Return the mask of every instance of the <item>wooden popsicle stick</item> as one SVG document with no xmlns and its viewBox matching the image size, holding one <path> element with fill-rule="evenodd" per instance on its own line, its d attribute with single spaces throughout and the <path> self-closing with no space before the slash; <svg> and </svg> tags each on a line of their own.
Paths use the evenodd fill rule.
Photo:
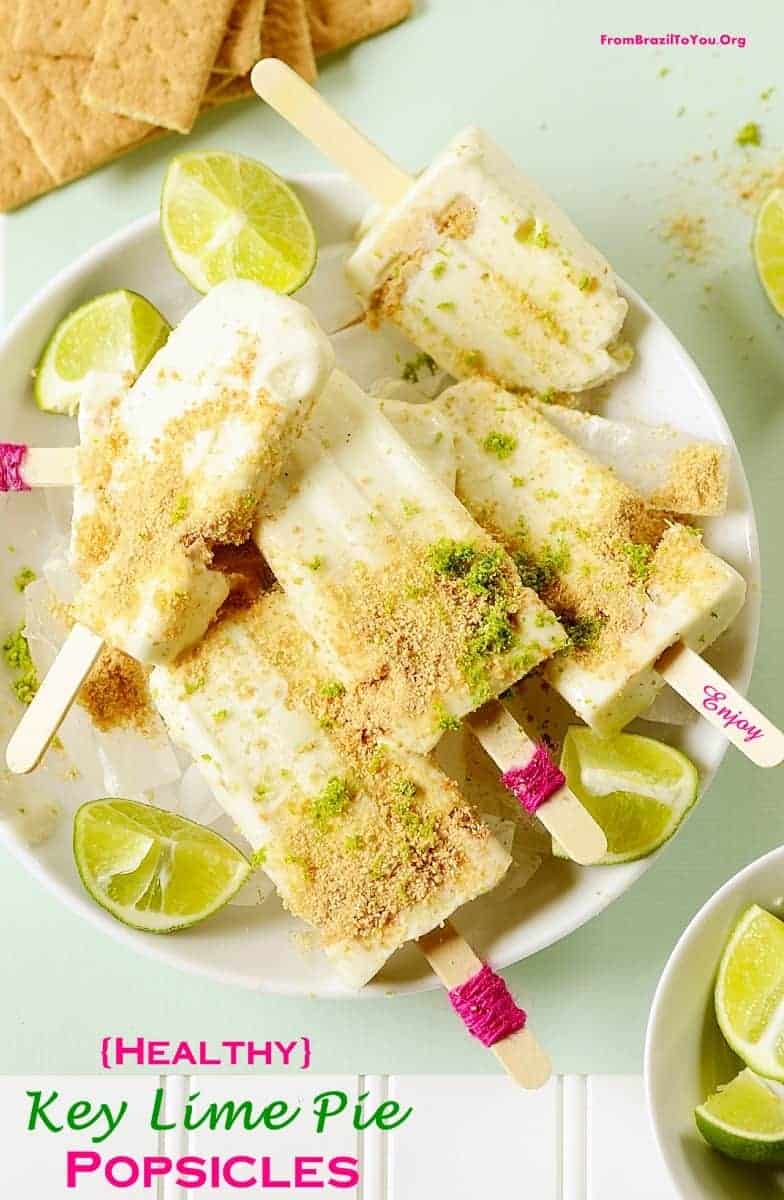
<svg viewBox="0 0 784 1200">
<path fill-rule="evenodd" d="M 606 854 L 607 842 L 603 830 L 565 784 L 537 809 L 535 815 L 574 861 L 586 866 L 599 860 Z M 500 701 L 494 700 L 487 703 L 467 718 L 468 725 L 480 743 L 503 772 L 515 766 L 525 766 L 537 747 Z"/>
<path fill-rule="evenodd" d="M 779 765 L 784 761 L 784 733 L 774 726 L 763 714 L 747 701 L 713 668 L 683 643 L 679 642 L 663 654 L 655 664 L 656 671 L 707 721 L 724 734 L 728 740 L 758 766 L 767 768 Z"/>
<path fill-rule="evenodd" d="M 420 938 L 417 943 L 434 972 L 447 990 L 460 986 L 477 974 L 484 965 L 470 946 L 451 924 L 447 923 Z M 490 1049 L 513 1080 L 525 1089 L 533 1090 L 542 1087 L 551 1076 L 551 1062 L 526 1023 L 524 1028 L 494 1044 Z"/>
<path fill-rule="evenodd" d="M 22 467 L 22 475 L 27 486 L 31 488 L 72 486 L 75 479 L 75 447 L 65 448 L 28 448 Z"/>
<path fill-rule="evenodd" d="M 28 774 L 38 765 L 73 703 L 81 686 L 92 668 L 103 646 L 103 639 L 77 623 L 72 627 L 55 660 L 11 738 L 6 749 L 6 765 L 13 774 Z"/>
<path fill-rule="evenodd" d="M 336 112 L 323 98 L 286 64 L 276 58 L 265 58 L 257 63 L 251 73 L 251 83 L 257 95 L 274 109 L 327 157 L 359 183 L 378 201 L 385 206 L 395 205 L 411 187 L 412 179 L 350 123 Z"/>
</svg>

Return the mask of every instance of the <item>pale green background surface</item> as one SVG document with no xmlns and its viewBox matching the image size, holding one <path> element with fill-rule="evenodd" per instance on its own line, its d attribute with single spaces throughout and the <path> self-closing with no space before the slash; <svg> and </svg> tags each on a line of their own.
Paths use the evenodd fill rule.
<svg viewBox="0 0 784 1200">
<path fill-rule="evenodd" d="M 516 0 L 426 0 L 410 23 L 334 60 L 322 70 L 321 89 L 397 158 L 412 169 L 426 162 L 454 131 L 471 121 L 484 125 L 565 207 L 621 273 L 667 321 L 697 360 L 728 416 L 752 485 L 761 536 L 764 589 L 762 634 L 751 696 L 774 717 L 784 718 L 779 674 L 784 648 L 784 566 L 781 555 L 784 429 L 784 335 L 757 284 L 748 248 L 751 224 L 717 176 L 745 159 L 732 140 L 740 124 L 759 119 L 766 146 L 752 161 L 773 160 L 784 145 L 784 80 L 780 74 L 784 19 L 769 2 L 658 3 L 655 18 L 649 5 L 563 3 L 549 6 Z M 294 1000 L 260 996 L 198 980 L 131 953 L 56 903 L 4 850 L 0 854 L 0 1020 L 3 1030 L 2 1073 L 89 1072 L 98 1067 L 98 1038 L 108 1032 L 171 1038 L 313 1037 L 317 1071 L 385 1072 L 493 1070 L 493 1059 L 460 1033 L 441 993 L 371 1002 Z M 559 1072 L 639 1071 L 647 1012 L 657 977 L 676 938 L 697 907 L 736 870 L 783 839 L 782 772 L 762 773 L 731 751 L 711 792 L 680 835 L 637 886 L 586 928 L 507 974 L 524 997 Z M 13 215 L 7 222 L 7 315 L 25 303 L 52 275 L 95 242 L 155 206 L 165 163 L 180 145 L 169 138 Z M 260 104 L 246 103 L 205 119 L 187 145 L 237 149 L 261 157 L 280 171 L 319 169 L 323 161 Z M 715 244 L 702 266 L 679 264 L 654 227 L 681 211 L 705 216 Z M 661 35 L 670 31 L 746 35 L 747 48 L 605 48 L 599 34 L 639 32 Z M 781 82 L 769 103 L 759 93 Z"/>
</svg>

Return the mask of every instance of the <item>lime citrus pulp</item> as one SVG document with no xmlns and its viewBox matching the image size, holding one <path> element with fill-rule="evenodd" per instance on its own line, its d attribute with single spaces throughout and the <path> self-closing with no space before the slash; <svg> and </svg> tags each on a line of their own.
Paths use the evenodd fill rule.
<svg viewBox="0 0 784 1200">
<path fill-rule="evenodd" d="M 754 258 L 760 280 L 773 308 L 780 316 L 784 316 L 784 188 L 776 188 L 766 196 L 757 214 L 752 245 Z"/>
<path fill-rule="evenodd" d="M 110 388 L 130 386 L 169 337 L 170 327 L 165 319 L 151 303 L 136 293 L 122 289 L 100 295 L 80 306 L 61 321 L 50 338 L 34 372 L 34 395 L 38 407 L 47 412 L 74 416 L 85 389 L 99 382 Z"/>
<path fill-rule="evenodd" d="M 718 1023 L 732 1050 L 756 1073 L 784 1082 L 784 922 L 758 906 L 753 904 L 742 915 L 723 954 L 715 988 L 715 1004 Z"/>
<path fill-rule="evenodd" d="M 563 745 L 561 768 L 572 791 L 599 824 L 607 837 L 608 851 L 600 863 L 611 864 L 638 859 L 650 853 L 671 837 L 698 796 L 698 776 L 695 767 L 683 754 L 669 746 L 646 737 L 623 733 L 604 740 L 585 727 L 573 726 L 567 732 Z M 563 850 L 554 843 L 555 856 L 565 857 Z"/>
<path fill-rule="evenodd" d="M 164 181 L 161 200 L 161 230 L 174 264 L 195 288 L 203 293 L 226 279 L 240 278 L 253 280 L 285 295 L 294 292 L 307 281 L 316 264 L 317 246 L 314 230 L 299 198 L 281 178 L 258 161 L 230 152 L 205 151 L 185 153 L 172 158 Z"/>
<path fill-rule="evenodd" d="M 706 1141 L 715 1148 L 732 1158 L 748 1162 L 773 1165 L 784 1164 L 784 1093 L 757 1076 L 750 1069 L 745 1069 L 728 1084 L 708 1099 L 694 1111 L 696 1124 Z"/>
<path fill-rule="evenodd" d="M 233 845 L 211 830 L 175 814 L 140 802 L 121 799 L 102 799 L 83 804 L 74 817 L 74 856 L 81 880 L 94 900 L 124 924 L 146 932 L 168 933 L 197 923 L 224 906 L 247 880 L 253 867 Z"/>
</svg>

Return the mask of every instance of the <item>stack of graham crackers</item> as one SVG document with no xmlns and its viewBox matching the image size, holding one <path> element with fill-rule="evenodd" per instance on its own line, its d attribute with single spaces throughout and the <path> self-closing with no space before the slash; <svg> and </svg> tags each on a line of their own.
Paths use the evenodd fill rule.
<svg viewBox="0 0 784 1200">
<path fill-rule="evenodd" d="M 317 76 L 316 59 L 394 25 L 409 15 L 412 0 L 0 0 L 0 211 L 8 211 L 170 130 L 187 135 L 200 113 L 251 94 L 249 71 L 260 57 L 279 56 L 311 83 Z"/>
</svg>

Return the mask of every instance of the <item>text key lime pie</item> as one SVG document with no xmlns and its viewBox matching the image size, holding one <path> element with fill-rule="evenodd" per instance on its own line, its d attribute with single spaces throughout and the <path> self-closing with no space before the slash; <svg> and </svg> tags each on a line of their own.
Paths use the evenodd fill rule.
<svg viewBox="0 0 784 1200">
<path fill-rule="evenodd" d="M 23 581 L 25 618 L 4 649 L 27 709 L 8 746 L 11 769 L 28 771 L 56 736 L 48 756 L 94 754 L 104 777 L 76 814 L 75 858 L 84 884 L 105 910 L 142 932 L 173 932 L 240 901 L 246 920 L 274 888 L 348 985 L 361 988 L 407 942 L 417 941 L 465 1023 L 522 1080 L 539 1083 L 547 1073 L 523 1012 L 450 922 L 453 913 L 500 913 L 546 859 L 619 864 L 647 854 L 672 834 L 698 795 L 698 772 L 679 749 L 623 730 L 671 680 L 687 698 L 717 674 L 699 656 L 734 621 L 745 599 L 739 573 L 704 546 L 692 518 L 725 508 L 727 451 L 703 439 L 576 412 L 573 395 L 619 377 L 632 359 L 620 332 L 627 306 L 607 266 L 547 198 L 527 189 L 485 140 L 468 139 L 470 170 L 455 149 L 390 230 L 390 268 L 370 293 L 356 272 L 369 246 L 328 248 L 314 273 L 316 238 L 300 199 L 260 163 L 210 152 L 174 160 L 164 188 L 161 226 L 174 263 L 204 295 L 169 333 L 165 318 L 130 288 L 96 297 L 57 327 L 36 372 L 36 401 L 45 412 L 78 412 L 79 450 L 3 442 L 0 476 L 15 505 L 58 502 L 72 488 L 73 510 L 60 539 Z M 481 296 L 485 263 L 504 248 L 490 230 L 506 223 L 531 295 L 508 316 L 520 329 L 488 367 L 496 336 Z M 325 292 L 336 292 L 348 258 L 348 274 L 375 319 L 323 333 Z M 777 762 L 779 733 L 724 682 L 727 696 L 758 722 L 762 749 L 724 721 L 730 736 L 761 764 Z M 569 729 L 549 710 L 550 684 L 586 724 Z M 470 293 L 470 337 L 485 347 L 472 360 L 456 310 Z M 394 318 L 415 345 L 375 324 L 380 316 Z M 544 319 L 539 287 L 550 295 L 551 319 Z M 381 247 L 378 225 L 364 235 Z"/>
</svg>

